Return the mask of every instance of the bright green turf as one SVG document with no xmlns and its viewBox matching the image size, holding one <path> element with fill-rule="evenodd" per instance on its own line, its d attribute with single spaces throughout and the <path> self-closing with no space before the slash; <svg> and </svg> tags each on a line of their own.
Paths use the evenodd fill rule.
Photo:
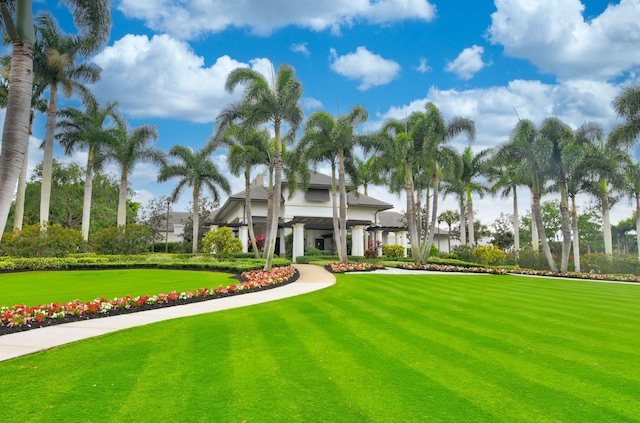
<svg viewBox="0 0 640 423">
<path fill-rule="evenodd" d="M 54 302 L 63 302 L 79 299 L 86 301 L 101 297 L 109 299 L 117 297 L 165 293 L 175 290 L 180 291 L 236 283 L 229 274 L 215 272 L 174 270 L 138 269 L 134 270 L 101 270 L 79 271 L 53 271 L 10 273 L 0 275 L 0 306 L 8 306 L 23 304 L 31 306 Z"/>
<path fill-rule="evenodd" d="M 69 421 L 336 422 L 558 422 L 619 422 L 640 420 L 640 286 L 539 279 L 513 276 L 469 275 L 382 276 L 369 275 L 339 275 L 337 286 L 296 298 L 137 328 L 61 347 L 44 353 L 0 363 L 0 385 L 2 389 L 1 421 Z"/>
</svg>

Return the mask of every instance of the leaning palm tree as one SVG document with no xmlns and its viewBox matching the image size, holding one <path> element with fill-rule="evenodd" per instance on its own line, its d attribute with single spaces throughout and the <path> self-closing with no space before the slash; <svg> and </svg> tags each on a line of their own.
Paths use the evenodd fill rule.
<svg viewBox="0 0 640 423">
<path fill-rule="evenodd" d="M 256 258 L 260 258 L 260 251 L 257 246 L 255 233 L 253 223 L 251 193 L 251 171 L 253 167 L 263 162 L 265 155 L 264 147 L 268 144 L 270 136 L 267 130 L 247 130 L 239 125 L 234 124 L 229 126 L 223 135 L 221 142 L 229 147 L 227 158 L 230 170 L 233 175 L 238 176 L 243 173 L 245 181 L 245 211 L 251 244 Z"/>
<path fill-rule="evenodd" d="M 213 200 L 217 204 L 220 199 L 218 187 L 228 194 L 230 193 L 230 186 L 228 181 L 219 171 L 216 165 L 211 159 L 211 155 L 219 146 L 219 140 L 213 138 L 198 151 L 194 151 L 188 147 L 177 145 L 171 148 L 168 155 L 178 162 L 163 166 L 158 176 L 158 182 L 164 182 L 173 178 L 179 178 L 179 182 L 173 190 L 170 196 L 172 202 L 176 202 L 186 186 L 193 188 L 192 214 L 193 222 L 193 239 L 192 252 L 196 253 L 198 249 L 200 200 L 204 189 L 208 189 L 213 196 Z"/>
<path fill-rule="evenodd" d="M 36 19 L 38 32 L 34 58 L 34 71 L 47 84 L 50 93 L 44 144 L 43 173 L 41 189 L 40 218 L 41 224 L 44 230 L 49 219 L 49 208 L 50 202 L 54 136 L 56 123 L 58 90 L 60 87 L 67 99 L 74 93 L 80 94 L 85 104 L 96 101 L 83 84 L 95 82 L 99 79 L 101 69 L 96 65 L 83 60 L 82 53 L 84 39 L 63 33 L 51 14 L 43 14 Z"/>
<path fill-rule="evenodd" d="M 59 142 L 63 147 L 67 155 L 80 147 L 88 150 L 87 162 L 85 173 L 84 197 L 81 230 L 84 239 L 88 240 L 90 227 L 93 180 L 95 172 L 100 169 L 104 161 L 106 147 L 113 144 L 114 136 L 113 130 L 106 126 L 110 118 L 114 117 L 117 103 L 109 103 L 103 107 L 91 102 L 84 111 L 70 106 L 58 112 L 62 119 L 57 124 L 59 131 L 57 137 Z"/>
<path fill-rule="evenodd" d="M 283 126 L 288 125 L 289 133 L 294 134 L 298 131 L 303 119 L 303 112 L 299 102 L 302 96 L 302 85 L 296 77 L 293 67 L 286 65 L 281 65 L 270 84 L 262 74 L 254 70 L 246 68 L 240 68 L 233 71 L 228 76 L 225 87 L 229 93 L 233 92 L 238 85 L 243 85 L 245 89 L 243 98 L 240 102 L 229 107 L 221 112 L 217 119 L 218 131 L 224 132 L 227 126 L 235 121 L 241 120 L 243 125 L 250 129 L 267 123 L 273 126 L 274 135 L 273 139 L 274 151 L 274 180 L 273 189 L 270 194 L 273 198 L 271 209 L 270 229 L 265 247 L 265 270 L 270 270 L 272 266 L 278 227 L 282 187 L 283 145 L 283 140 L 293 140 L 293 136 L 282 134 Z"/>
<path fill-rule="evenodd" d="M 14 214 L 14 222 L 13 226 L 14 230 L 21 230 L 23 225 L 26 188 L 27 178 L 28 150 L 25 152 L 23 165 L 18 180 L 18 186 Z M 41 113 L 45 113 L 47 109 L 47 104 L 46 99 L 42 96 L 46 85 L 41 82 L 39 76 L 35 74 L 32 91 L 30 120 L 29 123 L 29 135 L 32 135 L 32 128 L 35 115 L 34 111 L 38 111 Z M 11 67 L 11 56 L 7 55 L 0 59 L 0 72 L 3 80 L 0 84 L 0 107 L 7 108 L 9 89 L 7 81 L 9 80 Z"/>
<path fill-rule="evenodd" d="M 3 132 L 3 141 L 0 156 L 0 234 L 4 231 L 11 201 L 28 146 L 28 133 L 30 114 L 34 67 L 33 63 L 34 53 L 33 49 L 36 39 L 33 19 L 32 0 L 14 0 L 0 2 L 0 12 L 5 32 L 12 45 L 11 74 L 9 80 L 10 90 Z M 64 4 L 70 9 L 74 22 L 78 28 L 83 39 L 83 56 L 87 57 L 98 50 L 109 38 L 111 24 L 110 9 L 111 0 L 63 0 Z"/>
<path fill-rule="evenodd" d="M 119 165 L 121 170 L 117 216 L 117 226 L 120 227 L 126 225 L 126 220 L 128 185 L 128 178 L 136 164 L 144 162 L 151 163 L 161 166 L 165 165 L 165 153 L 151 144 L 157 140 L 158 134 L 156 127 L 152 125 L 144 125 L 134 129 L 129 130 L 124 116 L 115 114 L 114 119 L 117 127 L 112 131 L 113 135 L 113 141 L 108 147 L 106 153 L 108 159 L 115 161 Z"/>
</svg>

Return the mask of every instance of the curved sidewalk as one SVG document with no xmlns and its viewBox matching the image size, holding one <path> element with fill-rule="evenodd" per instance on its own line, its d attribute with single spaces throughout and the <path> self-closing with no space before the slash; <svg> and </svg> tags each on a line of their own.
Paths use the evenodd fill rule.
<svg viewBox="0 0 640 423">
<path fill-rule="evenodd" d="M 102 318 L 86 320 L 58 325 L 0 336 L 0 362 L 25 355 L 50 349 L 54 347 L 120 330 L 167 320 L 253 305 L 308 293 L 329 287 L 335 283 L 335 276 L 323 268 L 315 265 L 294 265 L 300 273 L 300 277 L 296 282 L 274 289 L 247 294 L 184 305 L 164 308 Z"/>
</svg>

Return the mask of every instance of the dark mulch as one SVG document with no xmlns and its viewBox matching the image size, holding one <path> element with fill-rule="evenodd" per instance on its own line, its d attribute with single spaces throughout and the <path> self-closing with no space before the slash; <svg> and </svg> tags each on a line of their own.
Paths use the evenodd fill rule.
<svg viewBox="0 0 640 423">
<path fill-rule="evenodd" d="M 228 297 L 272 289 L 292 283 L 298 280 L 300 273 L 296 270 L 294 276 L 285 282 L 240 292 L 233 292 L 225 294 L 220 294 L 203 297 L 194 297 L 187 299 L 180 299 L 168 303 L 148 304 L 133 308 L 113 310 L 107 313 L 100 313 L 81 316 L 69 316 L 58 319 L 45 319 L 42 323 L 34 322 L 29 322 L 29 324 L 21 326 L 9 327 L 0 324 L 0 336 L 20 332 L 51 326 L 67 323 L 132 313 L 182 305 Z"/>
</svg>

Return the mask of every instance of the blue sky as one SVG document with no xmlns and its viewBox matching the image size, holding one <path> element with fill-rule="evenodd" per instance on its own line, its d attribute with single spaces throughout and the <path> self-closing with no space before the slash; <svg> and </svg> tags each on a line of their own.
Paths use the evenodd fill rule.
<svg viewBox="0 0 640 423">
<path fill-rule="evenodd" d="M 177 144 L 200 148 L 214 130 L 214 120 L 221 109 L 240 98 L 241 90 L 231 95 L 223 91 L 227 74 L 239 66 L 249 66 L 268 75 L 271 65 L 292 64 L 304 88 L 303 106 L 307 115 L 318 109 L 341 114 L 360 103 L 369 111 L 369 120 L 360 130 L 375 131 L 387 118 L 401 118 L 423 107 L 428 100 L 434 102 L 448 119 L 458 115 L 475 120 L 478 136 L 472 148 L 477 151 L 506 141 L 519 116 L 539 123 L 546 117 L 557 116 L 575 128 L 587 121 L 599 122 L 607 131 L 618 122 L 611 102 L 623 87 L 640 82 L 640 0 L 605 1 L 601 0 L 476 0 L 472 1 L 402 0 L 328 0 L 312 2 L 296 0 L 113 0 L 113 31 L 107 47 L 92 59 L 103 68 L 101 81 L 91 88 L 102 103 L 118 100 L 132 127 L 153 123 L 159 130 L 158 146 L 166 151 Z M 137 167 L 131 180 L 138 201 L 145 202 L 154 195 L 167 194 L 176 182 L 155 183 L 156 169 L 143 164 Z M 490 224 L 501 212 L 511 212 L 509 200 L 487 199 L 475 201 L 479 219 Z M 49 9 L 68 31 L 73 31 L 66 8 L 56 0 L 34 1 L 34 10 Z M 45 116 L 38 116 L 31 142 L 31 167 L 41 160 L 42 154 L 37 148 L 44 134 Z M 395 204 L 398 211 L 404 210 L 405 198 L 389 195 L 383 187 L 375 187 L 370 194 Z M 622 201 L 613 214 L 613 223 L 632 214 L 626 200 Z M 185 192 L 175 208 L 185 210 L 191 195 Z M 452 197 L 442 202 L 440 210 L 457 208 Z M 216 152 L 216 162 L 226 172 L 224 152 Z M 230 175 L 234 192 L 242 189 L 243 181 Z M 461 151 L 469 142 L 461 137 L 452 144 Z M 528 208 L 528 195 L 523 188 L 521 210 Z M 64 160 L 85 161 L 85 152 Z"/>
</svg>

